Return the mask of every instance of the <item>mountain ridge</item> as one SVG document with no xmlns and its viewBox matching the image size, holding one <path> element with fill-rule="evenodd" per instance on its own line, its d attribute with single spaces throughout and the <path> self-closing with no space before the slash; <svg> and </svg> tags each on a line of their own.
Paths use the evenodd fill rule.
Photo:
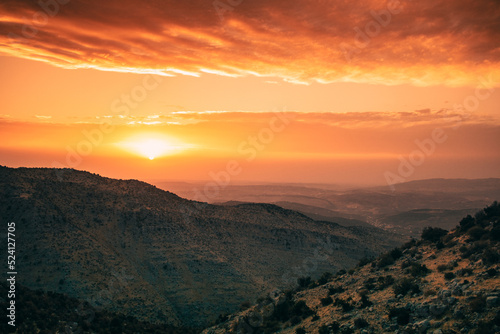
<svg viewBox="0 0 500 334">
<path fill-rule="evenodd" d="M 20 278 L 20 283 L 32 289 L 61 292 L 114 312 L 133 315 L 140 320 L 155 321 L 176 326 L 200 327 L 215 319 L 219 314 L 234 311 L 242 302 L 261 292 L 284 286 L 295 277 L 297 272 L 306 270 L 313 276 L 319 275 L 325 267 L 345 268 L 350 266 L 362 257 L 378 254 L 404 239 L 376 228 L 348 228 L 328 222 L 315 221 L 297 212 L 266 204 L 253 204 L 240 207 L 226 207 L 186 200 L 174 194 L 137 180 L 116 180 L 77 170 L 41 169 L 0 167 L 0 216 L 16 222 L 20 257 L 19 272 L 31 273 Z M 313 266 L 303 267 L 307 261 L 315 261 Z"/>
</svg>

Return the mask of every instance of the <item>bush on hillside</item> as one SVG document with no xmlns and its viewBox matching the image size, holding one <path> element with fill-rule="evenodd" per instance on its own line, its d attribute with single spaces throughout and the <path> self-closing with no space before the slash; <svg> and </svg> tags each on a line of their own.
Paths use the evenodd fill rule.
<svg viewBox="0 0 500 334">
<path fill-rule="evenodd" d="M 423 231 L 421 237 L 423 240 L 431 242 L 437 242 L 444 236 L 448 233 L 448 231 L 437 227 L 425 227 Z"/>
</svg>

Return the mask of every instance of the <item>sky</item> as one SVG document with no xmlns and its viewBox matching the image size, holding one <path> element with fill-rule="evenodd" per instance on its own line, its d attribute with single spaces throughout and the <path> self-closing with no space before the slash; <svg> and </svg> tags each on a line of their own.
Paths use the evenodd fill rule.
<svg viewBox="0 0 500 334">
<path fill-rule="evenodd" d="M 432 177 L 461 178 L 500 177 L 500 1 L 364 0 L 360 1 L 298 0 L 132 1 L 58 0 L 24 1 L 3 0 L 0 7 L 0 164 L 13 167 L 66 167 L 86 170 L 110 177 L 150 180 L 214 180 L 222 184 L 229 182 L 295 182 L 359 184 L 389 184 Z"/>
</svg>

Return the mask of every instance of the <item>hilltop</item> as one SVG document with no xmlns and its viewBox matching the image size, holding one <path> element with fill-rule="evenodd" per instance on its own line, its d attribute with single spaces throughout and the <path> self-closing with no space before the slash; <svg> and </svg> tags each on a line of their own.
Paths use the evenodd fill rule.
<svg viewBox="0 0 500 334">
<path fill-rule="evenodd" d="M 469 215 L 460 221 L 459 225 L 451 232 L 431 227 L 425 229 L 420 240 L 413 240 L 374 259 L 363 259 L 358 265 L 347 272 L 342 270 L 333 275 L 325 273 L 320 280 L 314 281 L 306 277 L 299 279 L 297 288 L 273 293 L 260 299 L 259 303 L 239 313 L 222 318 L 217 326 L 205 330 L 203 334 L 242 333 L 324 334 L 333 333 L 432 333 L 436 334 L 461 333 L 499 333 L 500 327 L 500 204 L 496 203 L 476 213 L 474 217 Z"/>
</svg>

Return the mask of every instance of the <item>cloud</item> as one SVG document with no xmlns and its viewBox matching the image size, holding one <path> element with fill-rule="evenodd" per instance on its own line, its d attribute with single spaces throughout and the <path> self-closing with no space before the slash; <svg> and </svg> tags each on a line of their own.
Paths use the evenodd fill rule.
<svg viewBox="0 0 500 334">
<path fill-rule="evenodd" d="M 295 83 L 326 82 L 364 82 L 390 84 L 410 83 L 417 85 L 447 84 L 452 86 L 477 85 L 480 76 L 491 76 L 500 81 L 500 7 L 497 0 L 463 0 L 457 1 L 437 0 L 363 0 L 358 2 L 331 0 L 244 0 L 234 7 L 237 2 L 194 0 L 190 1 L 154 0 L 144 2 L 125 0 L 110 0 L 105 2 L 93 0 L 43 0 L 39 2 L 24 0 L 3 0 L 0 6 L 0 53 L 45 61 L 67 68 L 89 68 L 129 72 L 198 75 L 209 73 L 230 76 L 252 75 L 281 77 L 286 81 Z M 213 6 L 222 3 L 226 6 Z"/>
<path fill-rule="evenodd" d="M 500 119 L 491 115 L 476 113 L 470 113 L 459 110 L 449 109 L 432 110 L 427 108 L 419 110 L 395 112 L 342 112 L 338 113 L 328 112 L 300 112 L 283 110 L 269 111 L 226 111 L 222 110 L 200 111 L 190 111 L 186 110 L 150 115 L 105 115 L 98 117 L 84 117 L 74 116 L 68 117 L 60 124 L 100 124 L 104 122 L 116 125 L 149 126 L 161 126 L 165 125 L 178 126 L 184 126 L 205 123 L 209 126 L 213 125 L 227 127 L 237 124 L 252 127 L 266 126 L 278 113 L 297 124 L 308 126 L 321 126 L 333 129 L 354 129 L 361 130 L 408 129 L 412 128 L 433 127 L 453 128 L 467 125 L 500 126 Z M 59 121 L 53 119 L 49 116 L 37 116 L 37 120 L 59 125 Z"/>
</svg>

